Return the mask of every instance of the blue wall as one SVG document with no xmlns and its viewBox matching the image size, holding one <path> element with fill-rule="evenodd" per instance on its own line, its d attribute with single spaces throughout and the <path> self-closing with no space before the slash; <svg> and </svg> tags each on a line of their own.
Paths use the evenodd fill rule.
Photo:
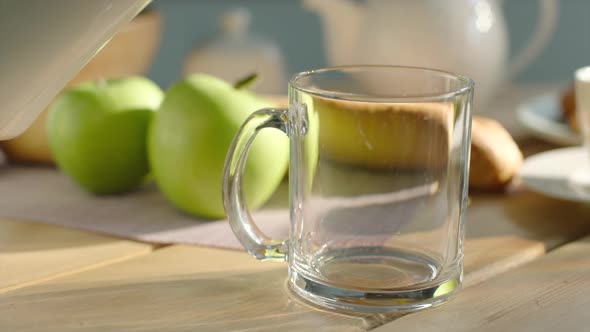
<svg viewBox="0 0 590 332">
<path fill-rule="evenodd" d="M 275 41 L 282 51 L 290 74 L 306 69 L 325 66 L 327 62 L 323 47 L 323 38 L 319 18 L 302 7 L 299 1 L 289 0 L 199 0 L 155 0 L 154 4 L 160 11 L 164 20 L 163 38 L 160 49 L 149 75 L 161 85 L 166 86 L 178 79 L 185 56 L 197 44 L 213 36 L 216 32 L 218 16 L 228 7 L 239 6 L 248 8 L 252 14 L 252 31 Z M 561 0 L 560 5 L 560 18 L 556 33 L 550 44 L 529 68 L 516 78 L 517 81 L 565 81 L 570 79 L 575 68 L 590 64 L 590 0 Z M 525 44 L 536 24 L 537 4 L 535 0 L 505 0 L 505 11 L 511 38 L 510 43 L 513 53 Z"/>
</svg>

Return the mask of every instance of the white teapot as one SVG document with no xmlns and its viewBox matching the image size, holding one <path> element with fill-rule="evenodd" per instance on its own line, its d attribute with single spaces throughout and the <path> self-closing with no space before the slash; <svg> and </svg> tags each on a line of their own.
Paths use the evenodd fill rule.
<svg viewBox="0 0 590 332">
<path fill-rule="evenodd" d="M 557 0 L 538 0 L 540 7 L 536 30 L 529 43 L 508 62 L 508 35 L 504 17 L 500 9 L 502 0 L 368 0 L 361 2 L 350 0 L 304 0 L 304 6 L 320 15 L 324 30 L 327 56 L 331 65 L 364 64 L 390 64 L 429 67 L 451 71 L 470 76 L 476 83 L 476 109 L 480 109 L 490 101 L 499 86 L 521 71 L 540 53 L 551 38 L 557 22 L 558 4 Z"/>
</svg>

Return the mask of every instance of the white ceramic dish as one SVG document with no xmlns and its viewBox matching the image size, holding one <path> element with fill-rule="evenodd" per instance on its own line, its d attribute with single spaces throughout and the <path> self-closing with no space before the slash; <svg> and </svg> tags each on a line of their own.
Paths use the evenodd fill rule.
<svg viewBox="0 0 590 332">
<path fill-rule="evenodd" d="M 556 144 L 565 146 L 580 145 L 582 141 L 581 137 L 576 133 L 572 131 L 562 117 L 560 110 L 560 95 L 557 93 L 550 93 L 537 96 L 530 99 L 519 105 L 517 109 L 517 116 L 519 123 L 537 137 Z"/>
<path fill-rule="evenodd" d="M 572 147 L 553 150 L 534 155 L 526 159 L 519 173 L 519 177 L 530 190 L 544 194 L 548 196 L 571 201 L 582 202 L 590 202 L 590 164 L 589 159 L 590 153 L 586 148 L 580 147 Z"/>
</svg>

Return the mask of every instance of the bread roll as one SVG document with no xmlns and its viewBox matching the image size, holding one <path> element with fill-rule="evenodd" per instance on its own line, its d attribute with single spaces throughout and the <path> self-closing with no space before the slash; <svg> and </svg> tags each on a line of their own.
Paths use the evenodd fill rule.
<svg viewBox="0 0 590 332">
<path fill-rule="evenodd" d="M 573 85 L 565 91 L 561 96 L 560 103 L 562 116 L 563 116 L 571 129 L 575 132 L 579 132 L 579 127 L 577 119 L 576 111 L 575 98 L 575 93 Z"/>
<path fill-rule="evenodd" d="M 314 98 L 312 110 L 319 114 L 320 132 L 319 130 L 320 152 L 322 156 L 331 160 L 376 169 L 436 169 L 446 165 L 451 143 L 451 130 L 454 113 L 453 105 L 449 103 L 373 103 L 344 101 L 320 98 Z"/>
<path fill-rule="evenodd" d="M 53 164 L 53 157 L 47 141 L 46 125 L 48 113 L 45 109 L 24 133 L 10 140 L 0 142 L 1 146 L 9 160 L 18 162 L 48 164 Z"/>
<path fill-rule="evenodd" d="M 523 162 L 523 156 L 518 146 L 510 135 L 501 124 L 494 120 L 478 116 L 473 116 L 469 184 L 471 188 L 483 190 L 496 190 L 504 188 L 517 173 Z M 397 115 L 376 114 L 377 110 L 384 112 L 389 108 L 374 106 L 374 114 L 363 120 L 359 113 L 363 108 L 359 105 L 355 107 L 348 102 L 314 98 L 313 104 L 319 112 L 323 113 L 322 132 L 327 125 L 328 131 L 347 131 L 357 142 L 365 140 L 356 131 L 358 125 L 355 121 L 373 126 L 382 121 L 387 122 L 383 125 L 393 131 L 392 125 L 387 123 L 395 120 L 405 121 L 402 114 L 406 117 L 413 115 L 415 123 L 431 104 L 425 104 L 419 106 L 408 104 L 404 106 L 398 104 Z M 436 116 L 430 115 L 431 123 L 408 125 L 407 128 L 414 128 L 415 135 L 424 135 L 424 131 L 431 127 L 440 135 L 441 141 L 447 142 L 450 123 L 451 119 L 443 115 L 444 106 L 434 106 Z M 391 147 L 387 149 L 381 148 L 394 155 L 377 162 L 373 165 L 377 167 L 407 165 L 413 164 L 416 166 L 420 165 L 419 160 L 406 161 L 400 160 L 404 155 Z M 341 136 L 337 136 L 332 140 L 323 141 L 322 152 L 332 154 L 337 159 L 350 161 L 353 157 L 345 155 L 346 151 L 329 151 L 335 144 L 338 149 L 337 139 Z M 288 107 L 288 100 L 284 97 L 271 96 L 270 98 L 281 107 Z M 368 152 L 364 147 L 360 146 L 361 150 L 352 153 L 356 155 L 361 155 Z M 344 124 L 334 117 L 347 117 Z M 412 139 L 415 136 L 406 136 L 402 143 Z M 348 114 L 342 114 L 345 110 L 350 108 L 354 110 Z M 439 147 L 443 152 L 448 150 L 442 143 Z M 370 162 L 370 160 L 356 161 L 360 164 Z M 333 107 L 340 105 L 339 114 Z M 346 126 L 339 130 L 336 126 Z M 439 161 L 444 161 L 439 154 Z M 322 137 L 327 140 L 325 132 Z M 344 145 L 339 145 L 341 150 Z"/>
<path fill-rule="evenodd" d="M 469 184 L 471 188 L 484 189 L 501 189 L 514 177 L 522 165 L 523 161 L 523 156 L 519 148 L 505 128 L 496 121 L 488 118 L 474 116 L 472 124 L 471 158 Z"/>
</svg>

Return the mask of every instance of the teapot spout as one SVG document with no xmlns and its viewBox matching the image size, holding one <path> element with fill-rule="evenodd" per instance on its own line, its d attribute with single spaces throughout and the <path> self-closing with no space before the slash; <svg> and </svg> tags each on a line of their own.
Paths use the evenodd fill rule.
<svg viewBox="0 0 590 332">
<path fill-rule="evenodd" d="M 307 9 L 318 14 L 321 19 L 324 37 L 325 51 L 330 65 L 346 65 L 355 64 L 355 52 L 361 28 L 361 23 L 365 15 L 365 6 L 351 0 L 303 0 L 303 6 Z"/>
</svg>

